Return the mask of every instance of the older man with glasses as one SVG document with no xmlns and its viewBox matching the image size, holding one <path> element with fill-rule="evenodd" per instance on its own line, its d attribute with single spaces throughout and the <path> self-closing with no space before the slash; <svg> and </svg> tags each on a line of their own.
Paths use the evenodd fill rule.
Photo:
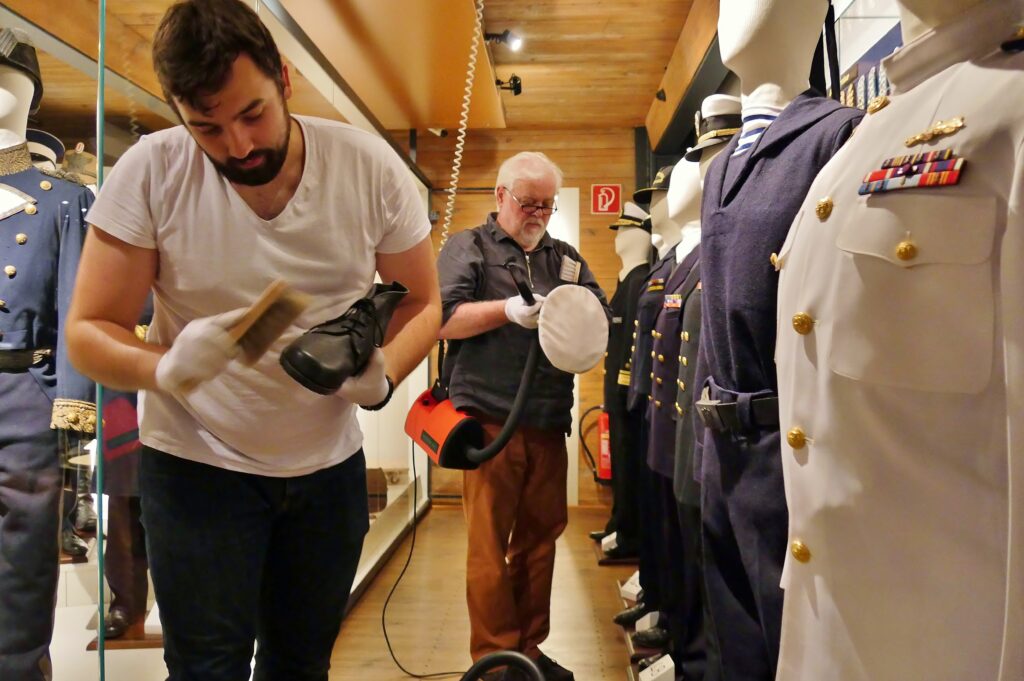
<svg viewBox="0 0 1024 681">
<path fill-rule="evenodd" d="M 586 263 L 572 246 L 546 233 L 562 180 L 562 171 L 543 154 L 525 151 L 506 160 L 499 170 L 495 191 L 497 209 L 483 225 L 455 234 L 442 250 L 438 261 L 443 303 L 442 337 L 450 342 L 443 375 L 455 405 L 479 418 L 492 438 L 499 430 L 513 403 L 545 296 L 561 284 L 585 285 L 606 305 L 605 297 Z M 574 376 L 558 369 L 541 356 L 518 432 L 498 456 L 465 474 L 463 499 L 468 528 L 467 597 L 471 628 L 470 650 L 474 660 L 497 650 L 517 650 L 535 660 L 549 681 L 572 681 L 572 673 L 538 650 L 550 631 L 550 604 L 556 541 L 567 523 L 565 434 L 571 430 Z M 537 303 L 526 305 L 504 265 L 515 262 L 528 277 Z M 498 679 L 517 679 L 518 672 L 509 669 Z"/>
</svg>

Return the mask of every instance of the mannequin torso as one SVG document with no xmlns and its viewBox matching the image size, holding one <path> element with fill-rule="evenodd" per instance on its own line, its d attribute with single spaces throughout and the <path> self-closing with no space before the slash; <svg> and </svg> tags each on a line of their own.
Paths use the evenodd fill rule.
<svg viewBox="0 0 1024 681">
<path fill-rule="evenodd" d="M 1020 348 L 1024 342 L 1021 185 L 1024 168 L 1024 53 L 1003 47 L 1024 19 L 1024 8 L 1018 0 L 898 0 L 906 44 L 883 62 L 895 92 L 865 117 L 854 136 L 813 181 L 779 256 L 777 363 L 782 454 L 791 524 L 813 554 L 810 568 L 790 559 L 778 681 L 813 681 L 819 679 L 983 678 L 1002 681 L 1024 678 L 1024 533 L 1017 522 L 1024 512 L 1024 467 L 1020 466 L 1022 370 Z M 881 169 L 883 158 L 947 150 L 967 165 L 955 183 L 926 184 L 895 192 L 895 183 L 860 189 L 864 174 Z M 939 627 L 929 634 L 925 649 L 889 647 L 887 642 L 909 640 L 951 612 L 971 627 Z M 966 127 L 935 139 L 914 142 L 937 121 L 962 117 Z M 785 436 L 793 427 L 807 428 L 807 448 L 800 452 Z M 801 312 L 816 320 L 798 331 Z M 964 224 L 981 225 L 981 230 L 962 231 Z M 829 209 L 816 212 L 824 196 Z M 899 437 L 898 452 L 887 444 Z"/>
</svg>

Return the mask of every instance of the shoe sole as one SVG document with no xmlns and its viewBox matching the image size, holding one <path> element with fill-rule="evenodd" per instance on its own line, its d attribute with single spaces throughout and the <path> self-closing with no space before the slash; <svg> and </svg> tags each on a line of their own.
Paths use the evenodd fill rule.
<svg viewBox="0 0 1024 681">
<path fill-rule="evenodd" d="M 286 359 L 282 356 L 280 361 L 280 365 L 291 378 L 307 389 L 321 395 L 332 395 L 340 389 L 340 386 L 324 386 L 310 379 L 295 367 Z"/>
</svg>

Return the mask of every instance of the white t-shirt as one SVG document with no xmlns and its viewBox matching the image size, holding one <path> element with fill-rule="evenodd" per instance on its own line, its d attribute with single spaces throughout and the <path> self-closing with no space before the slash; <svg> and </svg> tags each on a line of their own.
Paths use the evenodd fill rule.
<svg viewBox="0 0 1024 681">
<path fill-rule="evenodd" d="M 128 244 L 159 251 L 159 267 L 154 287 L 155 314 L 149 332 L 150 341 L 169 346 L 189 321 L 250 305 L 273 279 L 282 278 L 313 297 L 314 303 L 253 368 L 232 361 L 227 371 L 183 397 L 147 390 L 140 395 L 140 439 L 146 445 L 187 459 L 236 471 L 281 477 L 303 475 L 340 463 L 363 445 L 354 405 L 338 397 L 317 395 L 292 380 L 279 365 L 280 351 L 308 328 L 338 316 L 369 291 L 375 275 L 375 253 L 398 253 L 413 247 L 429 235 L 430 227 L 423 202 L 404 163 L 382 139 L 350 126 L 321 119 L 295 116 L 304 134 L 306 158 L 300 185 L 285 209 L 272 221 L 259 218 L 221 175 L 182 126 L 145 136 L 118 161 L 87 216 L 88 222 Z"/>
</svg>

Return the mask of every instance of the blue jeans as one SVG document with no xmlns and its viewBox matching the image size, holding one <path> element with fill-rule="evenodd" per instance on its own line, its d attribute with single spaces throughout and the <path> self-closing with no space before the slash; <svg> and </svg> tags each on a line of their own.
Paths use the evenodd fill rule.
<svg viewBox="0 0 1024 681">
<path fill-rule="evenodd" d="M 325 681 L 369 522 L 365 466 L 363 451 L 332 467 L 301 477 L 275 478 L 229 471 L 179 458 L 147 447 L 142 452 L 140 479 L 142 514 L 153 582 L 162 622 L 169 681 L 247 681 L 254 647 L 258 642 L 254 681 Z"/>
</svg>

